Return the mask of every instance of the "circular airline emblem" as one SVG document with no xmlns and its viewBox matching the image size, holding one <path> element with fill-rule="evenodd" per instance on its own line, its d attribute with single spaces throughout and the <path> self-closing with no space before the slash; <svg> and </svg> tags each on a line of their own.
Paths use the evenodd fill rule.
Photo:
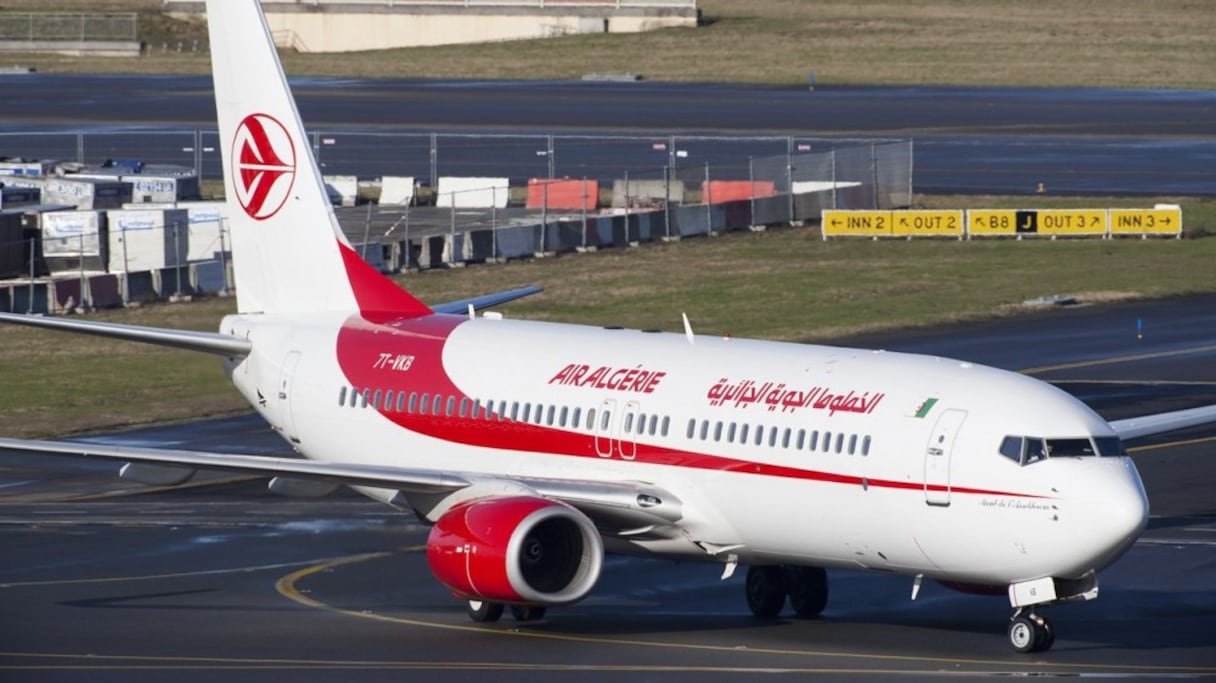
<svg viewBox="0 0 1216 683">
<path fill-rule="evenodd" d="M 286 201 L 294 182 L 296 167 L 296 154 L 293 142 L 285 127 L 276 119 L 266 114 L 247 115 L 237 127 L 232 144 L 231 174 L 236 195 L 243 210 L 255 220 L 265 220 L 276 214 Z"/>
</svg>

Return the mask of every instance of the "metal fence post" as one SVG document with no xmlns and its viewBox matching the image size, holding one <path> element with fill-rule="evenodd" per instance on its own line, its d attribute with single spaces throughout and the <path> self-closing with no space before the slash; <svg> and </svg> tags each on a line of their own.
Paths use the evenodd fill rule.
<svg viewBox="0 0 1216 683">
<path fill-rule="evenodd" d="M 758 225 L 756 218 L 756 198 L 754 164 L 754 158 L 749 157 L 748 161 L 749 177 L 749 196 L 750 214 L 749 221 L 752 226 Z"/>
<path fill-rule="evenodd" d="M 671 238 L 671 215 L 670 206 L 671 184 L 671 166 L 664 166 L 663 173 L 664 173 L 665 195 L 663 200 L 665 217 L 665 237 Z"/>
<path fill-rule="evenodd" d="M 546 153 L 548 164 L 548 176 L 551 180 L 556 177 L 555 162 L 554 135 L 550 133 L 547 137 L 547 149 Z"/>
<path fill-rule="evenodd" d="M 872 198 L 873 204 L 873 208 L 877 209 L 881 208 L 879 204 L 879 176 L 877 159 L 876 144 L 871 142 L 870 147 L 871 154 L 870 157 L 870 163 L 873 187 Z"/>
<path fill-rule="evenodd" d="M 913 184 L 914 156 L 913 139 L 909 139 L 907 147 L 908 167 L 907 198 L 908 206 L 911 206 L 913 201 Z"/>
<path fill-rule="evenodd" d="M 27 308 L 26 314 L 34 314 L 35 283 L 36 247 L 37 240 L 31 237 L 29 241 L 29 282 Z"/>
<path fill-rule="evenodd" d="M 793 141 L 792 137 L 787 137 L 786 170 L 786 175 L 788 199 L 787 204 L 788 221 L 792 223 L 794 219 L 794 202 L 793 181 L 792 177 L 794 168 L 793 163 Z"/>
<path fill-rule="evenodd" d="M 832 209 L 839 209 L 838 203 L 837 190 L 838 186 L 837 175 L 837 159 L 835 146 L 830 152 L 831 168 L 831 176 L 832 186 L 831 190 L 832 202 Z"/>
<path fill-rule="evenodd" d="M 706 161 L 705 168 L 705 174 L 702 201 L 705 205 L 706 209 L 706 217 L 707 223 L 706 236 L 710 235 L 712 231 L 712 210 L 711 203 L 712 199 L 710 187 L 710 164 Z"/>
<path fill-rule="evenodd" d="M 437 191 L 438 138 L 437 133 L 431 133 L 430 138 L 430 186 Z"/>
<path fill-rule="evenodd" d="M 588 198 L 587 191 L 588 187 L 587 182 L 587 178 L 584 174 L 582 181 L 582 188 L 581 217 L 582 215 L 581 230 L 582 234 L 581 245 L 584 249 L 586 246 L 587 218 L 587 210 Z M 625 222 L 628 223 L 628 217 Z"/>
<path fill-rule="evenodd" d="M 76 162 L 83 164 L 85 156 L 84 137 L 84 131 L 78 131 L 76 136 L 77 138 L 77 155 Z"/>
</svg>

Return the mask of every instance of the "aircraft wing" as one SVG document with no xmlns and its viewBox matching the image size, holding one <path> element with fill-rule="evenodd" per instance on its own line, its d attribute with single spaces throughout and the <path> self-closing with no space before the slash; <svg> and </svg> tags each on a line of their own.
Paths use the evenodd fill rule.
<svg viewBox="0 0 1216 683">
<path fill-rule="evenodd" d="M 479 310 L 515 300 L 541 292 L 543 288 L 536 286 L 529 286 L 520 288 L 493 293 L 465 299 L 438 304 L 431 307 L 436 313 L 455 314 L 461 314 L 467 312 L 469 305 L 473 306 L 474 310 Z"/>
<path fill-rule="evenodd" d="M 1113 421 L 1109 423 L 1122 439 L 1127 440 L 1181 429 L 1216 421 L 1216 404 L 1202 407 Z"/>
<path fill-rule="evenodd" d="M 456 491 L 472 487 L 491 497 L 507 490 L 512 494 L 527 493 L 564 502 L 582 511 L 608 532 L 652 533 L 657 527 L 667 527 L 682 518 L 682 502 L 673 494 L 643 482 L 628 482 L 513 478 L 475 473 L 447 472 L 422 469 L 237 454 L 96 444 L 82 442 L 29 440 L 0 438 L 0 451 L 27 451 L 67 456 L 90 457 L 180 469 L 187 475 L 193 470 L 202 469 L 398 490 L 408 499 L 415 496 L 433 501 Z"/>
</svg>

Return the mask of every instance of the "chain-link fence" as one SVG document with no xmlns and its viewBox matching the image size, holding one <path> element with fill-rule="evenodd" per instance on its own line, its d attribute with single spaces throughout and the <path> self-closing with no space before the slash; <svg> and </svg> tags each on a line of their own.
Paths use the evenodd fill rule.
<svg viewBox="0 0 1216 683">
<path fill-rule="evenodd" d="M 136 13 L 76 13 L 36 12 L 0 12 L 0 41 L 40 42 L 45 41 L 136 41 L 138 28 Z"/>
<path fill-rule="evenodd" d="M 776 137 L 524 135 L 318 131 L 310 134 L 315 154 L 332 187 L 340 222 L 351 242 L 370 264 L 385 271 L 512 258 L 816 220 L 822 208 L 893 209 L 911 204 L 913 147 L 910 141 L 873 141 Z M 109 229 L 85 226 L 60 235 L 53 226 L 76 217 L 45 218 L 36 207 L 22 214 L 24 223 L 0 236 L 0 265 L 5 277 L 65 277 L 87 283 L 94 271 L 120 272 L 123 302 L 154 289 L 167 295 L 180 290 L 184 272 L 190 291 L 225 289 L 229 284 L 224 247 L 144 269 L 115 249 L 130 247 L 131 234 L 116 234 L 115 210 L 152 209 L 136 200 L 136 204 L 93 203 L 78 210 L 79 220 L 105 222 L 93 214 L 107 213 Z M 221 178 L 218 133 L 207 130 L 155 130 L 147 131 L 0 134 L 0 156 L 68 160 L 89 164 L 123 159 L 195 168 L 203 178 Z M 44 180 L 19 175 L 0 178 L 10 186 L 41 187 L 42 202 L 72 203 L 70 189 L 86 194 L 98 187 L 69 176 Z M 191 207 L 187 248 L 193 254 L 202 213 L 217 208 Z M 178 253 L 181 233 L 172 245 L 164 230 L 149 253 Z M 32 295 L 23 300 L 11 289 L 6 307 L 34 306 L 48 297 Z M 223 218 L 208 214 L 205 241 L 214 242 Z M 84 284 L 78 296 L 95 301 L 92 290 Z M 9 224 L 21 210 L 5 207 Z M 145 271 L 158 280 L 142 284 Z"/>
</svg>

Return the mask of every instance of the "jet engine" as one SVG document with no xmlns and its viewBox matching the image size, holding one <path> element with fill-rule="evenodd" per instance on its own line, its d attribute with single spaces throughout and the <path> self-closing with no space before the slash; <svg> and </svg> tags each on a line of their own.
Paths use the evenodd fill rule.
<svg viewBox="0 0 1216 683">
<path fill-rule="evenodd" d="M 514 604 L 556 605 L 573 603 L 583 598 L 594 586 L 602 569 L 603 547 L 598 531 L 586 516 L 564 503 L 532 495 L 480 499 L 459 504 L 441 516 L 431 529 L 427 545 L 428 564 L 437 579 L 462 598 Z"/>
</svg>

